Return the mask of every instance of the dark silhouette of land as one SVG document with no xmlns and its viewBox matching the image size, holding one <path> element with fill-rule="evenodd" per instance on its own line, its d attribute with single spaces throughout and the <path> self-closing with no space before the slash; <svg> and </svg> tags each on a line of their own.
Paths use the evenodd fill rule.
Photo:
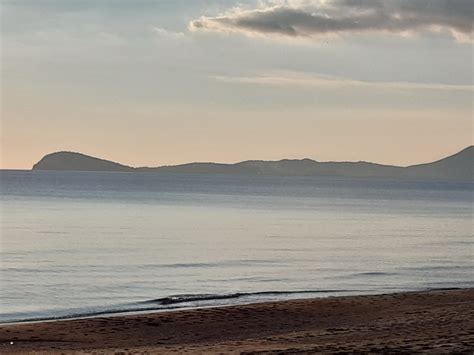
<svg viewBox="0 0 474 355">
<path fill-rule="evenodd" d="M 209 163 L 194 163 L 172 166 L 165 166 L 152 168 L 146 167 L 140 167 L 136 168 L 74 152 L 58 152 L 46 155 L 38 163 L 33 166 L 33 170 L 94 171 L 127 172 L 180 173 L 207 174 L 245 175 L 322 176 L 357 177 L 377 177 L 411 179 L 425 179 L 471 181 L 474 176 L 474 167 L 473 162 L 474 146 L 469 146 L 460 152 L 442 159 L 429 163 L 404 167 L 378 164 L 369 162 L 320 162 L 309 159 L 296 160 L 264 161 L 254 160 L 241 162 L 233 164 Z"/>
<path fill-rule="evenodd" d="M 33 170 L 48 170 L 93 171 L 131 172 L 135 170 L 134 168 L 110 161 L 89 156 L 80 153 L 70 152 L 56 152 L 44 156 L 38 163 L 33 166 Z"/>
</svg>

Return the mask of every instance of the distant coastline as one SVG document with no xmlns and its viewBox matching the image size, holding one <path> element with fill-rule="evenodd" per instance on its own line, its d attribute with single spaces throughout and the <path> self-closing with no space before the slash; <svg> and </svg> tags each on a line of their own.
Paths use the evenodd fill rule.
<svg viewBox="0 0 474 355">
<path fill-rule="evenodd" d="M 111 161 L 90 156 L 80 153 L 63 151 L 49 154 L 45 156 L 33 166 L 32 170 L 81 171 L 135 172 L 168 173 L 222 174 L 231 175 L 315 176 L 332 176 L 361 178 L 368 177 L 376 177 L 410 179 L 431 179 L 465 181 L 474 181 L 474 146 L 470 146 L 457 153 L 433 162 L 405 167 L 379 164 L 370 162 L 321 162 L 309 159 L 269 161 L 250 160 L 233 164 L 198 162 L 172 166 L 152 167 L 132 167 Z"/>
</svg>

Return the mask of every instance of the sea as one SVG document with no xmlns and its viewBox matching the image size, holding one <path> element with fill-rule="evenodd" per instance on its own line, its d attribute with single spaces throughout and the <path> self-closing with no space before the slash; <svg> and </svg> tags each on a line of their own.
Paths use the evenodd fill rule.
<svg viewBox="0 0 474 355">
<path fill-rule="evenodd" d="M 237 176 L 193 174 L 22 171 L 1 170 L 0 175 L 0 323 L 84 317 L 132 312 L 160 311 L 303 298 L 392 293 L 407 291 L 474 287 L 473 182 L 400 181 L 381 179 L 353 179 L 334 177 Z"/>
</svg>

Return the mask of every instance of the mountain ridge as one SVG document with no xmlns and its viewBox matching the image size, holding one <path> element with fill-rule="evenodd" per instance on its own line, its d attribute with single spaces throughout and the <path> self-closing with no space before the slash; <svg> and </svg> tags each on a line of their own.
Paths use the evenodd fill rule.
<svg viewBox="0 0 474 355">
<path fill-rule="evenodd" d="M 327 162 L 322 162 L 307 158 L 299 159 L 282 159 L 277 161 L 251 160 L 233 163 L 196 162 L 177 165 L 171 165 L 156 167 L 133 167 L 76 152 L 62 151 L 47 154 L 33 166 L 32 170 L 92 171 L 129 172 L 180 173 L 215 174 L 240 175 L 272 175 L 295 176 L 332 176 L 355 177 L 382 177 L 393 178 L 457 180 L 464 180 L 469 181 L 473 180 L 474 170 L 473 160 L 474 156 L 474 147 L 472 145 L 454 154 L 429 163 L 418 164 L 405 167 L 361 161 L 353 162 L 346 161 L 342 162 L 331 161 Z"/>
</svg>

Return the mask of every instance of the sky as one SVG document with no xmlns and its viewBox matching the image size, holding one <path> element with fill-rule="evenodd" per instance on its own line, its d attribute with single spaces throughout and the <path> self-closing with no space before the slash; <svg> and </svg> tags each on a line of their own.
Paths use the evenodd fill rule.
<svg viewBox="0 0 474 355">
<path fill-rule="evenodd" d="M 28 169 L 44 155 L 56 151 L 75 151 L 135 166 L 156 166 L 199 161 L 232 162 L 253 159 L 311 158 L 320 161 L 369 161 L 402 166 L 436 160 L 473 144 L 473 11 L 472 0 L 159 0 L 1 0 L 1 74 L 0 169 Z"/>
</svg>

